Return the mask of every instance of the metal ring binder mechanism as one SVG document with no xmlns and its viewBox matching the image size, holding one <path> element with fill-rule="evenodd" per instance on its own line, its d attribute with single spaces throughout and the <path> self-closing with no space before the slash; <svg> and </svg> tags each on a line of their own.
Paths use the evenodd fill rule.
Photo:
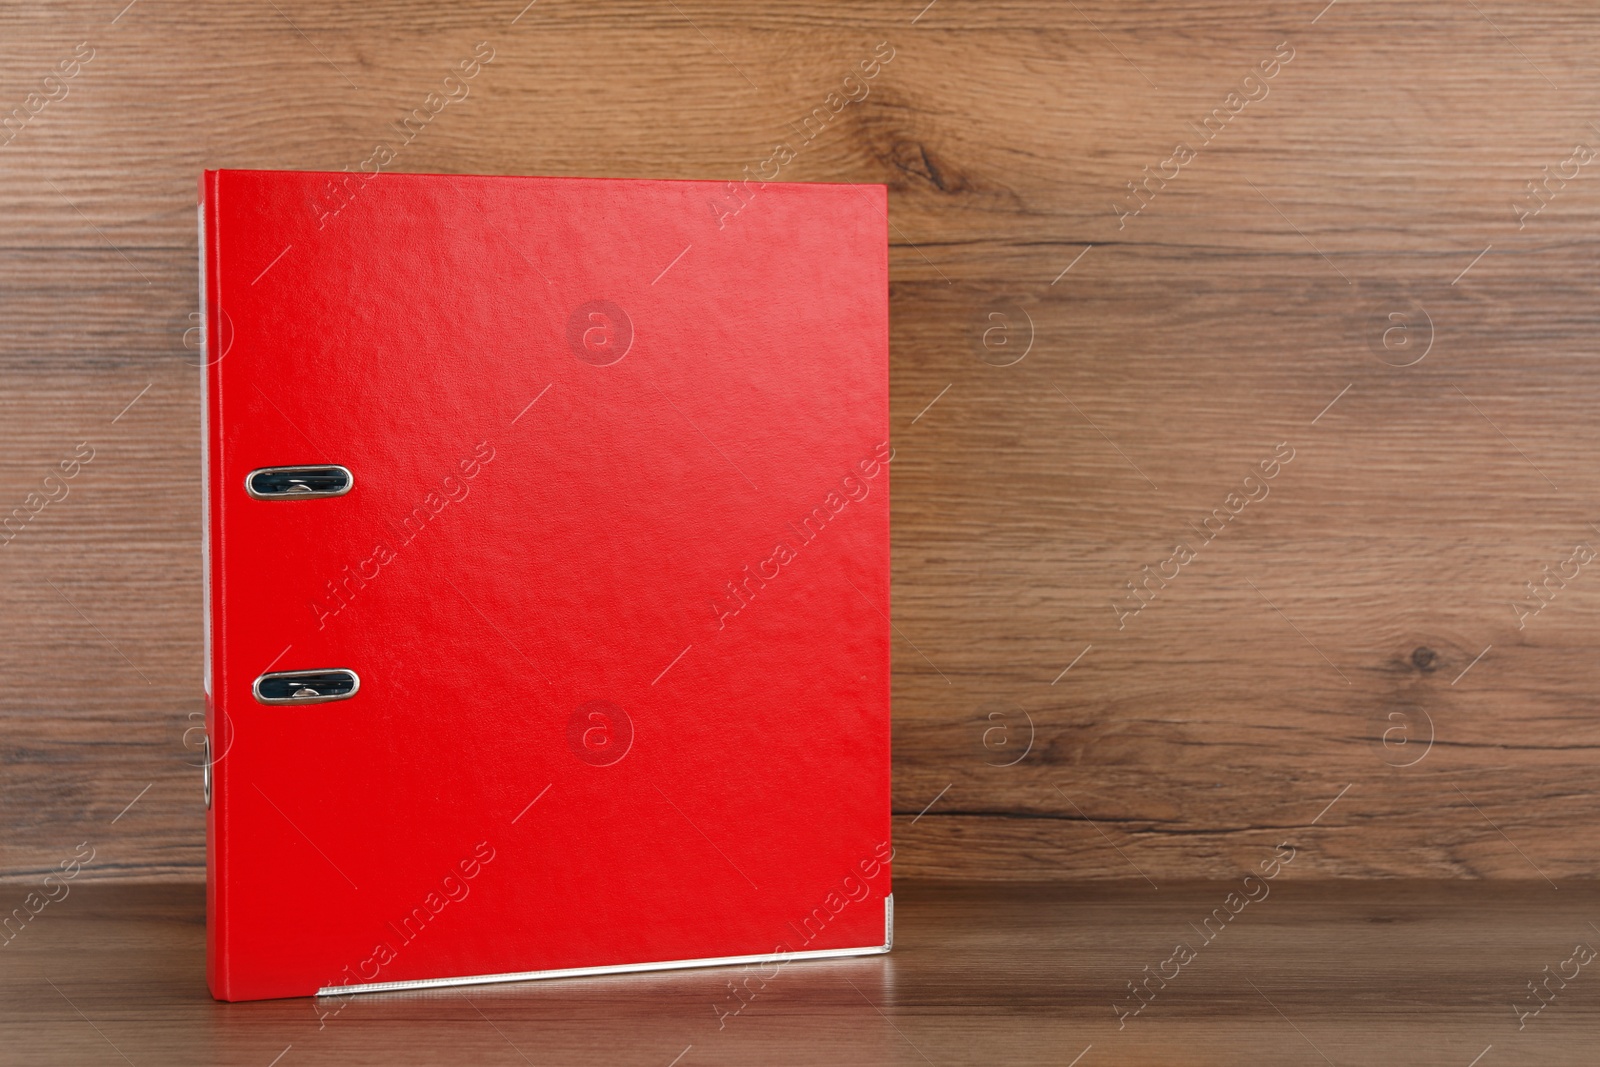
<svg viewBox="0 0 1600 1067">
<path fill-rule="evenodd" d="M 354 671 L 342 669 L 280 672 L 263 674 L 254 681 L 253 691 L 256 701 L 268 705 L 321 703 L 348 699 L 356 695 L 360 687 L 360 680 Z"/>
<path fill-rule="evenodd" d="M 892 943 L 887 193 L 882 185 L 766 182 L 740 212 L 721 212 L 727 183 L 437 175 L 208 171 L 201 180 L 202 386 L 207 845 L 207 985 L 223 1001 L 343 994 L 743 964 L 766 979 L 790 961 L 887 953 Z"/>
<path fill-rule="evenodd" d="M 301 500 L 342 496 L 350 491 L 354 484 L 353 473 L 347 468 L 336 464 L 263 468 L 249 472 L 245 483 L 248 494 L 257 499 Z"/>
</svg>

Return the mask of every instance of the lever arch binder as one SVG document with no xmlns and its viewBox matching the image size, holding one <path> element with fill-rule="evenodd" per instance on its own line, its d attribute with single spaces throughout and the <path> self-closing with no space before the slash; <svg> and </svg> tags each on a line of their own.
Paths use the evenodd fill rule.
<svg viewBox="0 0 1600 1067">
<path fill-rule="evenodd" d="M 887 442 L 887 206 L 884 186 L 211 170 L 200 185 L 203 377 L 208 983 L 220 1000 L 321 995 L 494 981 L 886 952 L 892 939 L 889 773 L 889 446 Z"/>
</svg>

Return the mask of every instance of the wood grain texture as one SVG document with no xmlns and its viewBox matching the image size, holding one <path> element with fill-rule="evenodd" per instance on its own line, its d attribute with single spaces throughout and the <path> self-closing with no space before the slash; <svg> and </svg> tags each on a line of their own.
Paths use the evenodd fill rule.
<svg viewBox="0 0 1600 1067">
<path fill-rule="evenodd" d="M 1598 573 L 1585 567 L 1533 618 L 1517 618 L 1525 587 L 1599 539 L 1594 287 L 1600 189 L 1573 149 L 1600 140 L 1600 22 L 1590 4 L 1323 3 L 870 3 L 861 5 L 611 2 L 195 4 L 7 6 L 0 15 L 0 117 L 85 41 L 95 56 L 0 152 L 0 515 L 19 505 L 80 441 L 96 449 L 70 489 L 1 549 L 2 875 L 31 878 L 88 838 L 101 845 L 96 877 L 199 877 L 204 862 L 193 714 L 200 710 L 198 379 L 183 337 L 196 306 L 194 184 L 203 167 L 354 168 L 480 39 L 497 50 L 467 99 L 445 109 L 399 156 L 397 170 L 736 179 L 784 140 L 799 144 L 782 180 L 885 182 L 891 190 L 896 804 L 901 873 L 973 878 L 1228 878 L 1284 839 L 1303 849 L 1297 876 L 1570 880 L 1600 877 Z M 795 129 L 882 40 L 896 51 L 859 101 L 802 144 Z M 1126 583 L 1167 565 L 1180 541 L 1195 551 L 1137 615 L 1118 618 Z M 1264 490 L 1206 544 L 1197 527 L 1235 494 Z M 1295 454 L 1268 483 L 1243 481 L 1284 442 Z M 1246 83 L 1287 42 L 1294 59 Z"/>
<path fill-rule="evenodd" d="M 942 1065 L 1282 1065 L 1379 1063 L 1399 1067 L 1591 1064 L 1599 1014 L 1592 968 L 1573 963 L 1575 946 L 1600 944 L 1588 921 L 1600 904 L 1593 884 L 1556 892 L 1543 885 L 1477 882 L 1290 883 L 1285 876 L 1249 890 L 1261 898 L 1225 921 L 1212 917 L 1241 883 L 1027 887 L 990 884 L 898 885 L 896 947 L 890 956 L 796 963 L 755 974 L 732 968 L 331 998 L 221 1004 L 211 1001 L 203 982 L 203 890 L 189 884 L 77 884 L 8 943 L 0 984 L 7 1010 L 0 1022 L 5 1061 L 35 1065 L 116 1063 L 262 1067 L 272 1064 L 603 1064 Z M 1542 1010 L 1527 985 L 1559 972 L 1541 992 Z M 1194 954 L 1182 967 L 1171 961 L 1178 942 Z M 1158 972 L 1139 998 L 1128 987 Z"/>
</svg>

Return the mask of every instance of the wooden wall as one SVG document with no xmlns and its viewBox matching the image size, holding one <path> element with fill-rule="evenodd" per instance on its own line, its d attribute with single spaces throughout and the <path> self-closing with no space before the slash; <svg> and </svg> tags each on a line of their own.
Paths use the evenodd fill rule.
<svg viewBox="0 0 1600 1067">
<path fill-rule="evenodd" d="M 0 109 L 39 108 L 0 152 L 0 512 L 10 513 L 83 443 L 94 456 L 0 552 L 0 875 L 31 878 L 91 840 L 99 876 L 202 878 L 203 830 L 194 717 L 200 710 L 199 389 L 185 335 L 196 307 L 195 179 L 203 167 L 352 168 L 480 40 L 495 48 L 493 64 L 403 152 L 397 170 L 737 179 L 886 41 L 894 58 L 785 168 L 786 179 L 888 183 L 892 223 L 896 819 L 901 875 L 1036 879 L 1232 877 L 1290 841 L 1296 877 L 1590 878 L 1599 875 L 1600 633 L 1600 481 L 1595 348 L 1600 122 L 1600 17 L 1585 3 L 1147 3 L 941 0 L 828 5 L 663 0 L 207 4 L 74 0 L 0 8 Z M 1549 573 L 1553 598 L 1534 615 L 1515 609 Z"/>
</svg>

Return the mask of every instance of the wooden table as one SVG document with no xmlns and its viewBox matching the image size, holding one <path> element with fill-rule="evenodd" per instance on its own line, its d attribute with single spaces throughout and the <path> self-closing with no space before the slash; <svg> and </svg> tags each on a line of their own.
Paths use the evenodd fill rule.
<svg viewBox="0 0 1600 1067">
<path fill-rule="evenodd" d="M 711 970 L 348 998 L 346 1002 L 295 1000 L 226 1005 L 211 1001 L 203 982 L 203 896 L 194 885 L 77 885 L 4 948 L 0 973 L 0 1062 L 21 1064 L 386 1065 L 394 1064 L 819 1065 L 1219 1065 L 1593 1065 L 1600 1033 L 1600 966 L 1569 963 L 1576 943 L 1600 946 L 1600 889 L 1551 889 L 1542 882 L 1478 884 L 1397 881 L 1356 885 L 1304 885 L 1280 878 L 1224 920 L 1212 917 L 1241 883 L 1014 886 L 904 883 L 898 886 L 896 948 L 890 957 L 789 965 L 738 999 L 728 988 L 737 970 Z M 1551 982 L 1543 1011 L 1520 1021 L 1513 1006 L 1535 1006 L 1526 984 L 1560 970 L 1576 978 Z M 1147 998 L 1133 999 L 1127 984 L 1159 971 L 1175 977 L 1150 981 Z M 1194 956 L 1180 966 L 1173 949 L 1182 940 Z"/>
</svg>

